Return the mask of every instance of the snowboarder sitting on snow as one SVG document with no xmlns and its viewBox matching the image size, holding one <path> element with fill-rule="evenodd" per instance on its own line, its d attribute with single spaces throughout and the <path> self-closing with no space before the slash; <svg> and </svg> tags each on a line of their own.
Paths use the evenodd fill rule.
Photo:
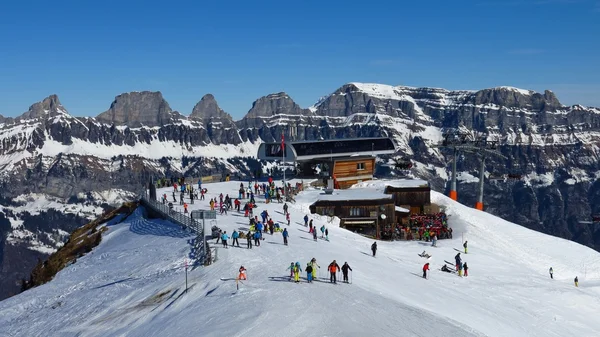
<svg viewBox="0 0 600 337">
<path fill-rule="evenodd" d="M 348 283 L 348 270 L 352 271 L 352 269 L 348 264 L 347 262 L 344 262 L 343 266 L 341 268 L 343 275 L 343 281 L 346 283 Z"/>
<path fill-rule="evenodd" d="M 239 273 L 238 280 L 247 280 L 246 274 L 246 270 L 243 265 L 239 269 Z"/>
<path fill-rule="evenodd" d="M 452 273 L 453 271 L 448 268 L 447 265 L 443 265 L 443 268 L 442 266 L 441 271 L 448 272 L 448 273 Z"/>
<path fill-rule="evenodd" d="M 426 263 L 423 267 L 423 278 L 427 278 L 427 272 L 429 269 L 429 263 Z"/>
<path fill-rule="evenodd" d="M 372 253 L 373 253 L 373 257 L 375 257 L 377 249 L 377 244 L 378 243 L 374 242 L 371 247 Z"/>
</svg>

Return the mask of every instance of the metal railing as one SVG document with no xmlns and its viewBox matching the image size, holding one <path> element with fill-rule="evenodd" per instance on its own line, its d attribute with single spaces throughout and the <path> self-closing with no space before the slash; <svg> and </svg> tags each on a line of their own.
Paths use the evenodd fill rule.
<svg viewBox="0 0 600 337">
<path fill-rule="evenodd" d="M 141 193 L 140 201 L 143 205 L 162 215 L 166 219 L 183 227 L 184 230 L 189 230 L 197 235 L 197 239 L 196 237 L 194 248 L 196 252 L 196 259 L 199 264 L 211 263 L 213 258 L 209 258 L 210 261 L 206 261 L 207 257 L 207 253 L 204 227 L 203 223 L 187 215 L 173 209 L 170 209 L 168 206 L 150 198 L 147 191 Z"/>
</svg>

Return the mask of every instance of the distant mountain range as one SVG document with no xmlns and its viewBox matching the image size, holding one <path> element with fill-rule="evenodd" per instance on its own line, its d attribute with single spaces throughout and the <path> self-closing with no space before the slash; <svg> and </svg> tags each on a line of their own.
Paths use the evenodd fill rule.
<svg viewBox="0 0 600 337">
<path fill-rule="evenodd" d="M 134 92 L 118 95 L 106 111 L 93 118 L 71 116 L 54 94 L 32 105 L 26 113 L 14 118 L 0 117 L 0 239 L 0 288 L 8 290 L 0 297 L 16 291 L 16 282 L 37 262 L 37 258 L 59 246 L 67 231 L 110 204 L 133 196 L 149 178 L 177 174 L 192 176 L 211 173 L 250 173 L 261 166 L 254 158 L 260 142 L 279 141 L 282 131 L 290 141 L 357 137 L 389 136 L 397 143 L 398 155 L 411 157 L 415 163 L 411 174 L 431 181 L 436 190 L 445 191 L 447 187 L 449 159 L 448 153 L 435 147 L 445 131 L 458 130 L 475 135 L 484 134 L 500 143 L 499 150 L 508 160 L 489 158 L 488 174 L 506 173 L 509 169 L 521 171 L 525 178 L 521 181 L 486 181 L 485 205 L 487 211 L 530 228 L 600 248 L 600 231 L 577 223 L 600 211 L 600 109 L 578 105 L 564 106 L 550 90 L 543 93 L 509 87 L 501 87 L 472 91 L 453 91 L 435 88 L 419 88 L 348 82 L 310 107 L 302 108 L 286 93 L 275 93 L 257 99 L 244 117 L 236 121 L 219 107 L 214 96 L 207 93 L 196 105 L 188 116 L 172 110 L 160 92 Z M 474 156 L 464 155 L 459 160 L 459 201 L 471 205 L 475 203 L 478 162 Z M 29 210 L 42 198 L 53 202 L 44 205 L 56 209 L 55 220 L 45 220 L 47 215 Z M 378 175 L 394 175 L 389 166 L 379 165 Z M 79 210 L 69 214 L 68 208 Z M 58 221 L 59 216 L 70 217 Z"/>
</svg>

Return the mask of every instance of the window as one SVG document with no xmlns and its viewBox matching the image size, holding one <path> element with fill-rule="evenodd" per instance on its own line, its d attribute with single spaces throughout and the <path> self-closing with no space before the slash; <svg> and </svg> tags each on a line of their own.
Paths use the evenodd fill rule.
<svg viewBox="0 0 600 337">
<path fill-rule="evenodd" d="M 362 163 L 357 163 L 357 170 L 365 170 L 365 164 L 364 162 Z"/>
<path fill-rule="evenodd" d="M 333 216 L 335 208 L 333 207 L 318 207 L 317 210 L 317 214 L 325 216 Z"/>
<path fill-rule="evenodd" d="M 350 216 L 361 216 L 362 214 L 361 210 L 360 208 L 356 208 L 352 207 L 354 208 L 350 208 Z"/>
</svg>

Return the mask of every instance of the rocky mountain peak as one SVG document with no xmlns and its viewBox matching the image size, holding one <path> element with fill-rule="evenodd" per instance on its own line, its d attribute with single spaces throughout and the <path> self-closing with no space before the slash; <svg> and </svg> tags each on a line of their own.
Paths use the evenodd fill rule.
<svg viewBox="0 0 600 337">
<path fill-rule="evenodd" d="M 244 118 L 268 117 L 280 114 L 299 115 L 310 115 L 313 113 L 308 109 L 302 109 L 299 105 L 295 103 L 291 97 L 284 92 L 280 92 L 267 95 L 260 98 L 253 103 L 252 107 Z"/>
<path fill-rule="evenodd" d="M 27 112 L 18 117 L 19 120 L 30 119 L 44 117 L 50 117 L 55 116 L 59 114 L 67 114 L 66 110 L 61 104 L 57 95 L 53 94 L 45 98 L 45 99 L 30 106 Z"/>
<path fill-rule="evenodd" d="M 223 118 L 232 121 L 232 117 L 227 113 L 220 108 L 215 98 L 212 94 L 205 94 L 201 99 L 194 107 L 192 112 L 189 118 L 195 119 L 199 119 L 204 120 L 216 118 L 221 119 Z"/>
<path fill-rule="evenodd" d="M 478 91 L 472 96 L 471 103 L 479 105 L 489 104 L 493 104 L 510 108 L 528 109 L 534 111 L 554 111 L 562 107 L 562 105 L 552 91 L 546 90 L 543 95 L 539 93 L 529 90 L 520 89 L 512 87 L 497 87 L 495 88 L 485 89 Z"/>
<path fill-rule="evenodd" d="M 141 91 L 143 92 L 132 92 L 126 93 L 116 96 L 109 109 L 96 117 L 97 120 L 103 123 L 128 126 L 128 127 L 155 126 L 162 126 L 176 121 L 183 118 L 178 112 L 172 110 L 167 102 L 163 97 L 161 92 Z"/>
</svg>

